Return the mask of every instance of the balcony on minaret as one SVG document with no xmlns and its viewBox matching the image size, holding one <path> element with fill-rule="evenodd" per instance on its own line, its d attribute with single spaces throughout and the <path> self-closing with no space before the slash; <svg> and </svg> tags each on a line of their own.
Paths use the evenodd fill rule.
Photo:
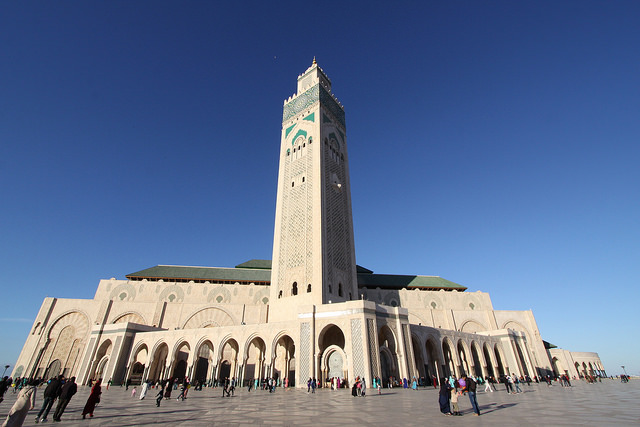
<svg viewBox="0 0 640 427">
<path fill-rule="evenodd" d="M 331 93 L 331 82 L 322 69 L 318 66 L 314 57 L 312 65 L 302 74 L 298 77 L 297 94 L 298 96 L 310 88 L 319 83 L 327 90 L 327 92 Z"/>
</svg>

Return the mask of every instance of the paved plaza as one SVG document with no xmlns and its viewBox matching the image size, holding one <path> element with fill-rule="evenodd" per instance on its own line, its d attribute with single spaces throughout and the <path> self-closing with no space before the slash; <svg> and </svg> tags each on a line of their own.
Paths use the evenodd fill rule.
<svg viewBox="0 0 640 427">
<path fill-rule="evenodd" d="M 558 386 L 548 387 L 544 384 L 523 386 L 523 393 L 509 396 L 500 383 L 497 393 L 478 393 L 482 417 L 472 416 L 468 397 L 460 397 L 460 408 L 464 415 L 460 417 L 443 416 L 439 411 L 437 390 L 429 388 L 416 391 L 400 389 L 384 389 L 382 396 L 371 392 L 364 398 L 353 398 L 348 390 L 332 391 L 325 389 L 309 395 L 305 390 L 279 389 L 273 394 L 259 390 L 248 393 L 245 389 L 238 389 L 234 398 L 221 398 L 221 389 L 190 390 L 186 401 L 163 400 L 160 409 L 155 406 L 154 389 L 150 389 L 145 400 L 131 397 L 131 393 L 120 387 L 111 387 L 109 391 L 104 390 L 93 419 L 82 420 L 80 414 L 89 393 L 89 387 L 81 387 L 70 403 L 61 423 L 52 423 L 53 408 L 46 425 L 77 426 L 145 426 L 159 424 L 174 426 L 244 426 L 267 425 L 279 426 L 298 425 L 376 425 L 393 426 L 404 425 L 467 426 L 540 426 L 623 426 L 640 425 L 640 381 L 635 379 L 623 385 L 619 380 L 605 380 L 601 383 L 589 384 L 576 380 L 573 387 L 565 388 Z M 16 396 L 9 390 L 0 406 L 0 416 L 3 421 Z M 38 392 L 36 410 L 31 411 L 24 425 L 32 426 L 37 412 L 42 404 L 42 387 Z"/>
</svg>

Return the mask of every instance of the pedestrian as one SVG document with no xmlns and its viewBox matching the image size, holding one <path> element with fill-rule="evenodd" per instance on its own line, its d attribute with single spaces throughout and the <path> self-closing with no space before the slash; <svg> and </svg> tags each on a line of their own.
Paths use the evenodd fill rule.
<svg viewBox="0 0 640 427">
<path fill-rule="evenodd" d="M 36 400 L 37 382 L 33 379 L 26 386 L 22 387 L 13 406 L 11 408 L 2 426 L 3 427 L 18 427 L 22 426 L 28 414 L 28 411 L 35 406 Z"/>
<path fill-rule="evenodd" d="M 137 390 L 136 386 L 134 386 L 131 393 L 131 397 L 134 398 L 135 398 Z"/>
<path fill-rule="evenodd" d="M 180 400 L 181 399 L 184 401 L 187 389 L 187 382 L 186 377 L 181 386 L 181 391 L 176 400 Z"/>
<path fill-rule="evenodd" d="M 484 392 L 487 392 L 488 389 L 491 392 L 495 391 L 493 390 L 491 382 L 489 377 L 485 377 L 485 387 Z"/>
<path fill-rule="evenodd" d="M 472 377 L 467 377 L 465 374 L 463 377 L 465 380 L 466 385 L 462 392 L 467 391 L 471 405 L 474 412 L 476 416 L 480 416 L 480 412 L 478 403 L 476 397 L 477 385 L 475 381 Z"/>
<path fill-rule="evenodd" d="M 58 404 L 53 417 L 54 421 L 59 422 L 61 421 L 61 417 L 65 410 L 72 397 L 76 394 L 77 390 L 77 384 L 75 383 L 76 377 L 72 377 L 65 382 L 61 389 L 60 395 L 58 399 Z"/>
<path fill-rule="evenodd" d="M 450 390 L 454 389 L 452 388 L 447 380 L 443 377 L 440 381 L 439 402 L 440 410 L 443 415 L 452 415 L 450 407 Z"/>
<path fill-rule="evenodd" d="M 107 383 L 106 389 L 108 392 L 110 385 L 112 385 L 112 379 L 110 378 Z"/>
<path fill-rule="evenodd" d="M 308 388 L 308 393 L 310 392 L 312 379 L 311 376 L 308 380 L 307 384 Z"/>
<path fill-rule="evenodd" d="M 363 376 L 361 383 L 361 396 L 364 397 L 365 397 L 366 393 L 366 388 L 367 388 L 366 384 L 366 380 Z"/>
<path fill-rule="evenodd" d="M 82 418 L 85 419 L 88 413 L 90 417 L 94 417 L 93 413 L 96 405 L 100 402 L 101 386 L 102 379 L 100 377 L 97 381 L 92 388 L 89 396 L 82 412 Z"/>
<path fill-rule="evenodd" d="M 140 400 L 144 400 L 144 399 L 146 396 L 148 389 L 149 385 L 149 381 L 145 381 L 142 387 L 141 392 L 139 398 Z"/>
<path fill-rule="evenodd" d="M 522 391 L 519 385 L 521 381 L 520 380 L 515 374 L 512 374 L 514 379 L 514 382 L 516 393 L 522 393 Z"/>
<path fill-rule="evenodd" d="M 311 383 L 312 393 L 313 395 L 315 392 L 318 384 L 316 378 L 313 378 Z"/>
<path fill-rule="evenodd" d="M 43 398 L 43 403 L 42 407 L 38 413 L 35 418 L 35 423 L 42 422 L 47 422 L 47 417 L 55 401 L 58 397 L 60 393 L 62 387 L 62 383 L 63 375 L 58 375 L 60 376 L 52 378 L 47 386 L 44 391 Z"/>
<path fill-rule="evenodd" d="M 160 404 L 164 396 L 164 384 L 159 387 L 159 391 L 156 396 L 156 406 L 160 408 Z"/>
</svg>

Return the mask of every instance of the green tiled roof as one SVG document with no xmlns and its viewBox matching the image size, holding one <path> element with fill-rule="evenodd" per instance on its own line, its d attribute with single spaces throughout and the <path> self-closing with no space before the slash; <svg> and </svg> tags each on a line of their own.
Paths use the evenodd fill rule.
<svg viewBox="0 0 640 427">
<path fill-rule="evenodd" d="M 157 279 L 172 280 L 176 279 L 183 280 L 206 280 L 214 282 L 221 281 L 228 281 L 233 282 L 237 281 L 254 282 L 270 282 L 271 271 L 264 269 L 238 268 L 200 267 L 176 266 L 158 265 L 126 276 L 129 279 Z"/>
<path fill-rule="evenodd" d="M 255 260 L 250 260 L 241 264 L 235 266 L 237 267 L 234 268 L 253 269 L 266 269 L 270 270 L 272 268 L 272 264 L 271 260 L 263 260 L 253 259 Z"/>
<path fill-rule="evenodd" d="M 146 279 L 185 282 L 192 280 L 201 282 L 208 281 L 215 283 L 223 282 L 258 282 L 269 283 L 271 279 L 271 260 L 251 260 L 231 268 L 176 266 L 160 265 L 126 275 L 127 279 L 138 280 Z M 438 290 L 440 289 L 465 291 L 466 287 L 437 276 L 399 275 L 375 274 L 370 270 L 357 265 L 358 287 L 394 289 L 413 288 Z"/>
<path fill-rule="evenodd" d="M 453 289 L 462 291 L 468 288 L 437 276 L 400 275 L 372 274 L 358 274 L 358 283 L 359 287 L 376 288 L 374 287 L 400 289 L 405 288 L 436 289 Z"/>
</svg>

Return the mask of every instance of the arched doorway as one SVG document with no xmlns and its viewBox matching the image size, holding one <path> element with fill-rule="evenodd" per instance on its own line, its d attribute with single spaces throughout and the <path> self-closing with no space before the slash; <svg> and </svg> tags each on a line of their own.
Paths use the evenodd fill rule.
<svg viewBox="0 0 640 427">
<path fill-rule="evenodd" d="M 344 353 L 345 341 L 344 332 L 336 325 L 332 324 L 326 326 L 319 335 L 320 361 L 319 359 L 320 372 L 318 376 L 321 386 L 325 386 L 326 382 L 332 377 L 338 377 L 348 381 L 348 375 L 346 359 L 346 354 Z"/>
<path fill-rule="evenodd" d="M 178 379 L 182 381 L 187 375 L 187 364 L 189 356 L 190 350 L 190 345 L 186 342 L 182 342 L 178 347 L 175 353 L 174 352 L 173 363 L 174 367 L 172 377 Z"/>
<path fill-rule="evenodd" d="M 417 368 L 420 377 L 426 377 L 426 367 L 424 362 L 423 351 L 424 346 L 420 345 L 418 337 L 412 335 L 412 344 L 414 351 L 414 356 L 415 364 Z"/>
<path fill-rule="evenodd" d="M 198 382 L 206 383 L 210 375 L 210 369 L 214 358 L 213 345 L 208 339 L 199 346 L 197 353 L 197 359 L 195 372 L 194 376 L 194 380 Z"/>
<path fill-rule="evenodd" d="M 61 361 L 58 359 L 56 359 L 50 363 L 43 377 L 44 380 L 50 379 L 54 377 L 56 377 L 60 374 L 61 366 Z"/>
<path fill-rule="evenodd" d="M 445 338 L 442 343 L 442 346 L 444 358 L 444 376 L 447 377 L 452 376 L 457 377 L 457 373 L 455 368 L 455 364 L 454 353 L 452 350 L 452 346 L 449 340 Z"/>
<path fill-rule="evenodd" d="M 496 373 L 494 371 L 494 364 L 492 358 L 491 358 L 489 349 L 487 344 L 486 342 L 483 346 L 483 355 L 486 362 L 487 371 L 489 376 L 496 377 Z"/>
<path fill-rule="evenodd" d="M 295 347 L 293 340 L 287 335 L 282 335 L 277 341 L 275 346 L 273 366 L 274 366 L 274 377 L 282 378 L 283 381 L 288 378 L 288 384 L 291 388 L 295 386 Z"/>
<path fill-rule="evenodd" d="M 130 374 L 128 379 L 132 385 L 138 385 L 142 383 L 142 379 L 144 374 L 145 366 L 148 356 L 148 350 L 147 346 L 143 344 L 138 348 L 135 351 L 134 355 L 132 359 L 132 366 Z"/>
<path fill-rule="evenodd" d="M 150 380 L 154 382 L 164 379 L 163 377 L 165 373 L 165 368 L 169 350 L 167 343 L 163 343 L 158 346 L 153 354 L 150 366 L 149 373 L 146 379 Z"/>
<path fill-rule="evenodd" d="M 483 377 L 482 366 L 483 366 L 481 361 L 480 358 L 478 350 L 478 345 L 475 341 L 471 343 L 471 354 L 473 362 L 473 375 L 476 377 Z"/>
<path fill-rule="evenodd" d="M 459 368 L 460 376 L 472 374 L 469 365 L 469 361 L 468 350 L 466 344 L 461 340 L 459 340 L 457 346 L 457 353 L 460 363 Z"/>
<path fill-rule="evenodd" d="M 111 352 L 112 346 L 111 340 L 107 339 L 100 346 L 94 358 L 92 371 L 89 377 L 92 380 L 96 380 L 103 377 L 106 369 L 106 363 L 108 360 Z"/>
<path fill-rule="evenodd" d="M 380 329 L 378 336 L 378 341 L 380 345 L 379 353 L 380 352 L 381 371 L 383 386 L 387 387 L 390 381 L 396 382 L 396 381 L 401 380 L 399 372 L 397 353 L 397 343 L 392 330 L 387 325 L 383 325 Z"/>
<path fill-rule="evenodd" d="M 498 373 L 500 376 L 504 376 L 507 372 L 506 369 L 509 369 L 503 363 L 502 355 L 501 350 L 498 345 L 497 343 L 494 347 L 495 356 L 497 365 Z"/>
<path fill-rule="evenodd" d="M 524 357 L 520 342 L 516 341 L 515 345 L 519 362 L 522 368 L 522 370 L 521 374 L 529 376 L 529 372 L 526 361 Z"/>
<path fill-rule="evenodd" d="M 218 380 L 223 383 L 227 377 L 230 379 L 235 377 L 237 363 L 237 359 L 239 347 L 237 341 L 233 339 L 230 339 L 221 346 Z"/>
<path fill-rule="evenodd" d="M 255 380 L 257 378 L 263 378 L 270 375 L 265 375 L 264 368 L 266 346 L 263 339 L 259 337 L 254 337 L 248 344 L 246 350 L 246 356 L 243 377 L 245 381 Z"/>
</svg>

